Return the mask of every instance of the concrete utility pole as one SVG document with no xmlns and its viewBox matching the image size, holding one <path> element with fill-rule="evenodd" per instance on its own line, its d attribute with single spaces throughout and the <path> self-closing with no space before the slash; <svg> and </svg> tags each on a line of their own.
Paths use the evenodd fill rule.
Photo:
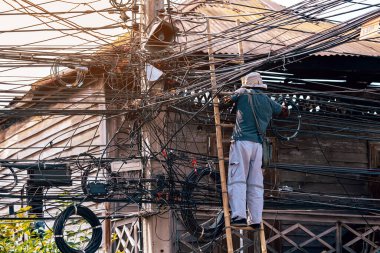
<svg viewBox="0 0 380 253">
<path fill-rule="evenodd" d="M 144 16 L 143 14 L 145 28 L 149 26 L 150 23 L 154 20 L 157 15 L 157 12 L 164 9 L 164 0 L 142 0 L 142 2 L 144 10 Z M 147 30 L 143 31 L 146 32 L 146 31 Z"/>
<path fill-rule="evenodd" d="M 172 248 L 172 221 L 171 212 L 168 212 L 163 215 L 157 216 L 144 217 L 142 222 L 143 246 L 143 252 L 156 253 L 169 253 L 174 252 Z M 141 41 L 147 40 L 147 29 L 155 19 L 159 10 L 164 10 L 164 0 L 141 0 L 141 8 L 140 12 L 144 12 L 141 15 L 141 21 L 140 29 Z M 143 145 L 147 145 L 142 147 L 143 151 L 148 159 L 143 166 L 143 176 L 147 178 L 151 177 L 153 173 L 153 169 L 159 169 L 149 158 L 149 150 L 160 150 L 160 147 L 153 147 L 150 143 L 152 136 L 147 128 L 143 126 L 142 133 L 142 137 L 144 140 Z M 145 60 L 141 60 L 141 90 L 144 94 L 150 88 L 145 69 L 146 64 Z M 152 204 L 143 204 L 145 211 L 153 211 L 153 207 Z M 159 88 L 159 84 L 154 86 Z M 149 149 L 145 147 L 149 145 Z M 140 47 L 143 47 L 142 42 Z"/>
</svg>

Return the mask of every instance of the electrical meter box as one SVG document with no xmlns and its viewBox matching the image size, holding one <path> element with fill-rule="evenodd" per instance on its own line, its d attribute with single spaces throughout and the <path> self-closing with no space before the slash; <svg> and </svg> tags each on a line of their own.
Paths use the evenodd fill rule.
<svg viewBox="0 0 380 253">
<path fill-rule="evenodd" d="M 71 172 L 69 164 L 43 164 L 40 166 L 35 166 L 31 169 L 28 169 L 29 178 L 28 180 L 28 184 L 34 186 L 58 187 L 59 186 L 72 186 Z"/>
</svg>

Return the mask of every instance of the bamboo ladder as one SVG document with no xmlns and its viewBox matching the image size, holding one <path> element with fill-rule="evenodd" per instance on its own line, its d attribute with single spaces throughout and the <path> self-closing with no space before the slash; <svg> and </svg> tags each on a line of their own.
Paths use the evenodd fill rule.
<svg viewBox="0 0 380 253">
<path fill-rule="evenodd" d="M 214 97 L 213 100 L 214 117 L 216 132 L 217 152 L 219 167 L 221 182 L 222 199 L 226 232 L 227 252 L 230 253 L 234 253 L 232 238 L 232 230 L 230 216 L 226 177 L 225 160 L 223 151 L 222 132 L 222 126 L 220 118 L 219 104 L 219 100 L 218 96 L 214 96 L 217 91 L 217 86 L 215 72 L 215 63 L 214 54 L 211 41 L 212 39 L 211 35 L 210 22 L 207 18 L 208 53 L 209 59 L 210 73 L 212 93 Z M 263 253 L 267 253 L 263 223 L 261 223 L 260 233 L 259 237 L 260 237 L 259 243 L 260 242 L 259 250 Z M 239 40 L 238 44 L 239 54 L 241 59 L 241 63 L 244 63 L 243 52 L 243 48 L 242 41 Z M 241 24 L 239 18 L 236 22 L 237 26 Z M 242 228 L 235 228 L 240 230 Z M 245 229 L 249 230 L 248 228 Z"/>
</svg>

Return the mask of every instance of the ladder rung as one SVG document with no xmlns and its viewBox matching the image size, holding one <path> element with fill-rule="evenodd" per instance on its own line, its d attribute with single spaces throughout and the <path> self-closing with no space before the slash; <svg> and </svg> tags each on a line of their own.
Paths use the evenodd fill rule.
<svg viewBox="0 0 380 253">
<path fill-rule="evenodd" d="M 255 229 L 249 226 L 245 227 L 241 227 L 231 226 L 232 229 L 239 230 L 244 230 L 255 231 L 259 231 L 262 229 Z"/>
</svg>

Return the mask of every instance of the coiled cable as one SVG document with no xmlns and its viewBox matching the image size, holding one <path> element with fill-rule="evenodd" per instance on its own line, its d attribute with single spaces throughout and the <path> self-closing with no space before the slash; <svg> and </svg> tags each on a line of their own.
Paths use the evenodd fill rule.
<svg viewBox="0 0 380 253">
<path fill-rule="evenodd" d="M 202 224 L 201 221 L 197 220 L 197 217 L 195 213 L 197 209 L 194 193 L 195 188 L 200 187 L 199 183 L 203 177 L 209 177 L 215 182 L 216 186 L 220 187 L 220 175 L 215 171 L 209 168 L 199 168 L 191 172 L 186 179 L 186 182 L 183 188 L 183 205 L 180 212 L 183 222 L 188 231 L 196 238 L 201 241 L 209 241 L 215 239 L 222 233 L 224 226 L 224 216 L 221 205 L 220 208 L 221 209 L 218 213 L 212 220 L 209 224 Z M 218 196 L 216 196 L 218 202 L 221 198 L 221 193 L 220 189 L 217 189 Z"/>
<path fill-rule="evenodd" d="M 271 124 L 271 128 L 276 137 L 282 140 L 288 141 L 294 138 L 298 135 L 301 130 L 301 114 L 299 109 L 296 103 L 294 98 L 289 98 L 281 97 L 276 101 L 280 104 L 287 107 L 291 116 L 289 116 L 286 118 L 278 118 L 276 117 L 272 119 Z"/>
<path fill-rule="evenodd" d="M 95 253 L 98 249 L 102 241 L 102 229 L 101 224 L 99 220 L 95 214 L 88 208 L 80 205 L 71 205 L 62 212 L 58 216 L 54 223 L 54 235 L 56 244 L 59 249 L 62 253 Z M 79 215 L 84 219 L 91 225 L 92 231 L 92 235 L 90 240 L 84 250 L 77 249 L 70 247 L 68 243 L 65 240 L 63 235 L 66 222 L 73 214 Z"/>
</svg>

